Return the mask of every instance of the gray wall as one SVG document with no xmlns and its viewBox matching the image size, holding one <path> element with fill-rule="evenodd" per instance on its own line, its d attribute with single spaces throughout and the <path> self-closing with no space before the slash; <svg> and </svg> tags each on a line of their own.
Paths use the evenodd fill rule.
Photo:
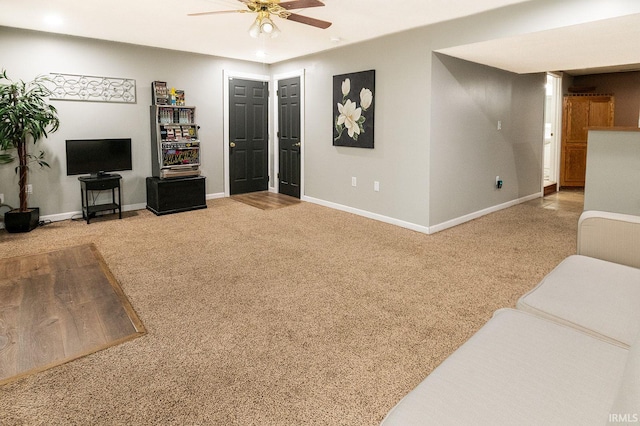
<svg viewBox="0 0 640 426">
<path fill-rule="evenodd" d="M 207 194 L 218 194 L 224 191 L 223 174 L 223 69 L 252 73 L 264 73 L 263 65 L 202 55 L 79 38 L 0 27 L 0 54 L 2 65 L 13 80 L 31 80 L 38 74 L 58 73 L 131 78 L 137 82 L 137 104 L 125 104 L 67 101 L 50 101 L 58 109 L 61 124 L 60 129 L 38 146 L 46 151 L 51 169 L 35 169 L 29 176 L 34 191 L 29 200 L 30 205 L 40 207 L 42 216 L 80 211 L 80 189 L 76 176 L 66 176 L 65 139 L 116 137 L 132 137 L 133 171 L 119 172 L 123 177 L 123 204 L 144 207 L 146 200 L 145 178 L 151 175 L 151 158 L 149 116 L 149 106 L 151 102 L 151 81 L 156 80 L 166 81 L 172 86 L 185 90 L 187 104 L 195 105 L 202 143 L 202 170 L 207 179 Z M 17 178 L 11 166 L 2 166 L 0 170 L 0 192 L 5 194 L 5 202 L 15 207 L 18 203 Z"/>
<path fill-rule="evenodd" d="M 273 75 L 305 68 L 306 99 L 304 147 L 305 175 L 305 196 L 424 226 L 428 225 L 428 166 L 425 160 L 428 155 L 428 124 L 425 119 L 428 103 L 428 54 L 420 48 L 420 40 L 413 40 L 405 34 L 386 37 L 370 42 L 338 49 L 272 66 Z M 376 70 L 375 103 L 375 149 L 364 149 L 332 146 L 333 121 L 332 76 L 371 69 Z M 373 181 L 380 181 L 380 192 L 373 192 Z M 355 188 L 351 186 L 351 177 L 356 177 L 358 183 Z"/>
<path fill-rule="evenodd" d="M 148 111 L 151 80 L 163 80 L 186 91 L 188 104 L 197 105 L 203 143 L 203 173 L 208 177 L 207 193 L 223 193 L 223 70 L 256 74 L 281 75 L 304 69 L 306 83 L 305 138 L 305 196 L 414 226 L 423 230 L 474 212 L 479 212 L 536 194 L 540 187 L 544 93 L 542 76 L 516 76 L 461 62 L 445 64 L 433 54 L 437 49 L 584 22 L 589 7 L 600 5 L 599 0 L 538 0 L 435 25 L 420 28 L 268 66 L 199 55 L 0 28 L 0 54 L 12 77 L 29 79 L 39 73 L 56 72 L 136 78 L 138 85 L 137 105 L 115 105 L 56 101 L 64 127 L 46 143 L 55 170 L 34 173 L 32 204 L 41 206 L 43 215 L 79 210 L 78 180 L 64 175 L 64 140 L 68 138 L 114 136 L 133 137 L 135 171 L 123 172 L 125 205 L 145 204 L 144 178 L 150 174 Z M 376 109 L 375 150 L 333 147 L 332 143 L 332 77 L 337 74 L 376 69 Z M 6 193 L 8 203 L 17 204 L 14 173 L 8 167 L 0 168 L 0 192 Z M 447 129 L 444 123 L 431 121 L 445 114 L 447 120 L 459 122 L 462 128 Z M 485 95 L 467 93 L 475 84 L 487 86 Z M 495 174 L 504 178 L 505 186 L 500 192 L 494 189 Z M 617 0 L 616 4 L 633 7 L 636 0 Z M 503 131 L 497 135 L 494 127 L 503 115 Z M 380 192 L 373 192 L 373 181 L 380 181 Z M 351 177 L 357 177 L 358 187 L 351 187 Z M 445 89 L 462 97 L 453 99 Z"/>
<path fill-rule="evenodd" d="M 640 131 L 609 131 L 591 130 L 588 135 L 587 162 L 585 188 L 584 210 L 596 210 L 629 214 L 640 216 Z"/>
<path fill-rule="evenodd" d="M 430 221 L 433 225 L 540 192 L 542 180 L 542 153 L 545 74 L 519 75 L 437 54 L 432 63 L 432 97 L 431 154 Z M 503 189 L 496 189 L 496 175 L 503 180 Z"/>
<path fill-rule="evenodd" d="M 524 30 L 547 28 L 550 24 L 540 9 L 545 7 L 557 10 L 569 19 L 566 13 L 567 3 L 543 1 L 535 5 L 525 4 L 413 30 L 273 65 L 271 75 L 306 69 L 305 196 L 428 228 L 456 218 L 538 193 L 541 186 L 543 133 L 544 79 L 543 74 L 520 77 L 470 64 L 460 66 L 467 69 L 469 79 L 456 82 L 457 77 L 440 64 L 433 64 L 433 52 L 442 48 L 519 33 Z M 332 147 L 332 76 L 369 69 L 376 69 L 376 89 L 375 150 Z M 476 71 L 483 75 L 477 78 L 477 84 L 489 83 L 492 94 L 464 105 L 466 113 L 479 116 L 490 110 L 495 117 L 477 126 L 463 127 L 470 123 L 462 112 L 456 112 L 447 90 L 455 90 L 457 94 L 466 92 L 464 85 L 472 85 Z M 432 117 L 439 114 L 459 123 L 455 129 L 432 124 Z M 490 137 L 499 115 L 504 116 L 505 129 L 497 139 Z M 497 174 L 505 177 L 506 188 L 498 192 L 493 189 Z M 478 134 L 482 134 L 483 142 L 473 146 L 476 156 L 469 159 L 469 144 L 477 139 Z M 351 187 L 351 176 L 358 178 L 358 187 Z M 380 181 L 380 192 L 373 192 L 373 183 Z M 462 173 L 452 178 L 455 169 Z M 467 96 L 463 102 L 473 100 Z"/>
</svg>

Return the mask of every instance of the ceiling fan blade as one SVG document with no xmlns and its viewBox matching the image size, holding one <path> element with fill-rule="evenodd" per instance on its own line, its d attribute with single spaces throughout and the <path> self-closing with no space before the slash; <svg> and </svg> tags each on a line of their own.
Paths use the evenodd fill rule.
<svg viewBox="0 0 640 426">
<path fill-rule="evenodd" d="M 239 13 L 243 13 L 250 12 L 247 10 L 229 10 L 227 11 L 215 11 L 207 12 L 193 13 L 186 15 L 189 16 L 197 16 L 210 15 L 218 14 Z"/>
<path fill-rule="evenodd" d="M 331 22 L 324 21 L 317 19 L 304 16 L 297 14 L 292 13 L 287 17 L 285 19 L 312 26 L 323 29 L 329 28 L 332 24 Z"/>
<path fill-rule="evenodd" d="M 290 1 L 278 3 L 279 6 L 283 8 L 288 10 L 299 9 L 314 7 L 325 6 L 325 4 L 318 0 L 296 0 L 294 1 Z"/>
</svg>

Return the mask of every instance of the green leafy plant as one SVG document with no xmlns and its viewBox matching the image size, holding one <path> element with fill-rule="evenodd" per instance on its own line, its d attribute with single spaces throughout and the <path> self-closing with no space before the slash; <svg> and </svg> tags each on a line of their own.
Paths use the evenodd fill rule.
<svg viewBox="0 0 640 426">
<path fill-rule="evenodd" d="M 0 75 L 0 151 L 0 163 L 11 163 L 17 159 L 18 163 L 15 170 L 19 177 L 19 191 L 20 204 L 19 211 L 24 212 L 28 210 L 26 189 L 28 180 L 29 165 L 35 163 L 42 167 L 50 167 L 44 159 L 45 151 L 41 151 L 36 155 L 30 154 L 28 148 L 30 143 L 36 144 L 40 139 L 48 137 L 48 133 L 55 132 L 59 126 L 59 121 L 55 107 L 45 103 L 51 92 L 46 86 L 47 78 L 43 76 L 36 77 L 33 81 L 25 83 L 21 80 L 17 82 L 12 81 L 7 75 L 6 70 L 3 69 Z"/>
</svg>

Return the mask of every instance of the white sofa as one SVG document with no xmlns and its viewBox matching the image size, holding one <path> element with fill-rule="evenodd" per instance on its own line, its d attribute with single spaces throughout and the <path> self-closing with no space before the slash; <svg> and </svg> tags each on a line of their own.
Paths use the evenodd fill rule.
<svg viewBox="0 0 640 426">
<path fill-rule="evenodd" d="M 473 336 L 449 357 L 390 411 L 382 422 L 383 426 L 436 425 L 573 425 L 640 424 L 640 268 L 640 217 L 592 211 L 583 213 L 579 221 L 577 254 L 564 260 L 533 289 L 519 299 L 515 309 L 501 309 Z"/>
</svg>

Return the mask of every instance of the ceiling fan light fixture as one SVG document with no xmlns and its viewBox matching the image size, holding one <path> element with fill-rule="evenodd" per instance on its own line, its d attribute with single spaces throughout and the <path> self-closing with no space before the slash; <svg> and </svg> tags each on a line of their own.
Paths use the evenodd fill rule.
<svg viewBox="0 0 640 426">
<path fill-rule="evenodd" d="M 276 16 L 282 19 L 307 25 L 317 28 L 324 29 L 329 28 L 333 23 L 297 14 L 289 11 L 293 9 L 303 9 L 324 6 L 324 2 L 317 0 L 236 0 L 245 5 L 247 8 L 232 10 L 213 11 L 207 12 L 189 13 L 188 16 L 193 16 L 212 15 L 234 13 L 245 13 L 249 12 L 257 14 L 256 18 L 248 31 L 251 37 L 257 38 L 263 35 L 273 38 L 278 36 L 281 31 L 275 24 L 270 16 Z"/>
<path fill-rule="evenodd" d="M 271 19 L 267 16 L 267 17 L 263 18 L 261 26 L 261 32 L 268 35 L 272 38 L 273 38 L 277 37 L 280 33 L 279 29 Z"/>
<path fill-rule="evenodd" d="M 257 17 L 256 19 L 250 27 L 249 30 L 249 35 L 254 38 L 260 37 L 259 36 L 261 32 L 261 17 Z"/>
<path fill-rule="evenodd" d="M 262 23 L 260 28 L 262 33 L 271 34 L 274 29 L 274 27 L 271 21 L 264 19 Z"/>
<path fill-rule="evenodd" d="M 251 37 L 256 38 L 263 34 L 273 38 L 277 37 L 280 33 L 279 29 L 271 19 L 268 13 L 260 12 L 258 16 L 249 29 L 249 33 Z"/>
</svg>

